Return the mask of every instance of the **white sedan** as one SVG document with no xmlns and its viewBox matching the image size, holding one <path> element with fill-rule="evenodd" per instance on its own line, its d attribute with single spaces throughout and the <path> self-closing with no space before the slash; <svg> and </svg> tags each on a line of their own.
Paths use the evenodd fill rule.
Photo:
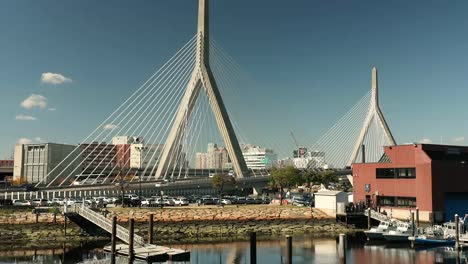
<svg viewBox="0 0 468 264">
<path fill-rule="evenodd" d="M 189 200 L 185 198 L 175 198 L 174 201 L 175 205 L 180 206 L 188 206 L 189 204 Z"/>
<path fill-rule="evenodd" d="M 26 200 L 20 200 L 16 199 L 18 200 L 13 200 L 13 205 L 16 206 L 30 206 L 31 204 L 31 202 Z"/>
</svg>

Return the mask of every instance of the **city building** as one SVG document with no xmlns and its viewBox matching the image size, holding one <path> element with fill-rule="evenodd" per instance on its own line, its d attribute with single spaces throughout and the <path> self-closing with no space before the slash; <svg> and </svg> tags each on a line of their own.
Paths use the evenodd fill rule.
<svg viewBox="0 0 468 264">
<path fill-rule="evenodd" d="M 280 168 L 284 168 L 288 166 L 294 166 L 294 162 L 293 158 L 287 157 L 288 158 L 281 159 L 277 161 L 277 167 Z"/>
<path fill-rule="evenodd" d="M 232 167 L 230 159 L 228 155 L 226 147 L 219 147 L 214 143 L 209 143 L 207 147 L 207 153 L 196 153 L 195 158 L 195 169 L 229 169 Z"/>
<path fill-rule="evenodd" d="M 117 166 L 121 168 L 127 168 L 132 167 L 131 164 L 131 153 L 133 149 L 131 146 L 133 144 L 143 144 L 144 142 L 143 138 L 139 137 L 131 136 L 117 136 L 112 138 L 112 143 L 115 147 L 116 152 L 116 156 L 115 161 Z"/>
<path fill-rule="evenodd" d="M 150 144 L 146 145 L 141 143 L 135 144 L 130 144 L 130 167 L 139 169 L 146 168 L 152 168 L 156 166 L 163 147 L 165 145 L 157 144 Z"/>
<path fill-rule="evenodd" d="M 373 206 L 377 206 L 389 213 L 395 218 L 407 219 L 410 215 L 410 211 L 418 207 L 420 220 L 438 222 L 453 219 L 455 213 L 464 216 L 468 211 L 468 186 L 466 182 L 468 174 L 468 147 L 426 144 L 413 144 L 384 147 L 384 154 L 378 163 L 352 163 L 354 194 L 354 202 L 363 202 Z"/>
<path fill-rule="evenodd" d="M 195 158 L 195 169 L 204 169 L 208 168 L 207 159 L 207 153 L 196 153 Z"/>
<path fill-rule="evenodd" d="M 80 144 L 81 152 L 82 159 L 83 161 L 81 165 L 83 174 L 88 174 L 90 173 L 97 174 L 101 173 L 105 171 L 110 171 L 117 164 L 116 160 L 117 152 L 116 147 L 112 144 L 108 144 L 105 142 L 95 142 L 91 143 Z"/>
<path fill-rule="evenodd" d="M 81 161 L 80 152 L 75 150 L 77 146 L 73 145 L 50 143 L 42 143 L 40 144 L 18 144 L 15 146 L 13 179 L 18 181 L 22 181 L 30 183 L 37 183 L 46 177 L 50 172 L 49 180 L 53 179 L 60 174 L 65 178 L 71 174 L 80 174 L 81 172 L 79 166 L 78 166 Z"/>
<path fill-rule="evenodd" d="M 14 160 L 0 160 L 0 181 L 9 181 L 12 179 L 13 175 Z"/>
<path fill-rule="evenodd" d="M 248 168 L 250 169 L 259 170 L 271 168 L 277 164 L 277 156 L 273 150 L 256 146 L 248 145 L 244 145 L 242 148 L 243 155 Z"/>
</svg>

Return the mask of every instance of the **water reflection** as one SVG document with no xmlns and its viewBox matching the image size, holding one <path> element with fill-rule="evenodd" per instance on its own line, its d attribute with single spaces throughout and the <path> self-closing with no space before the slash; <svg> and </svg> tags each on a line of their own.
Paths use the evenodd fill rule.
<svg viewBox="0 0 468 264">
<path fill-rule="evenodd" d="M 347 263 L 425 263 L 467 263 L 467 252 L 458 253 L 448 248 L 422 249 L 411 249 L 408 244 L 398 244 L 366 243 L 362 241 L 349 239 L 347 250 Z M 106 242 L 91 243 L 74 245 L 62 244 L 39 249 L 16 249 L 4 245 L 0 247 L 0 263 L 80 263 L 106 263 L 109 255 L 101 251 Z M 240 241 L 236 242 L 228 242 L 169 245 L 178 248 L 182 248 L 191 251 L 191 261 L 186 263 L 200 264 L 217 263 L 239 264 L 250 263 L 250 246 L 248 241 Z M 293 241 L 293 263 L 297 264 L 306 263 L 339 263 L 336 238 L 295 237 Z M 258 263 L 272 264 L 277 263 L 285 263 L 286 249 L 286 239 L 261 240 L 257 241 L 257 249 Z M 126 263 L 126 259 L 121 259 L 121 263 Z"/>
</svg>

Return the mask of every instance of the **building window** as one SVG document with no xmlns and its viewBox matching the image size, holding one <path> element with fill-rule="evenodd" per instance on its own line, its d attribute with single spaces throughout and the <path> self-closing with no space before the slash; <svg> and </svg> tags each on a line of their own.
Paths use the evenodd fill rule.
<svg viewBox="0 0 468 264">
<path fill-rule="evenodd" d="M 380 206 L 404 207 L 416 207 L 416 198 L 414 197 L 405 197 L 385 196 L 377 196 L 377 205 Z"/>
<path fill-rule="evenodd" d="M 376 171 L 376 178 L 379 179 L 397 179 L 397 178 L 401 179 L 416 178 L 416 169 L 414 168 L 377 168 Z"/>
</svg>

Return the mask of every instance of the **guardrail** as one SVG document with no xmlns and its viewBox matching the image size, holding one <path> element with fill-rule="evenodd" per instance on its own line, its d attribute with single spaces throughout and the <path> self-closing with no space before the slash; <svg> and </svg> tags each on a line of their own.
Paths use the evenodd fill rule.
<svg viewBox="0 0 468 264">
<path fill-rule="evenodd" d="M 76 205 L 73 207 L 73 211 L 110 233 L 112 232 L 112 224 L 111 220 L 107 219 L 102 215 L 92 210 L 84 205 Z M 129 230 L 119 225 L 117 225 L 117 232 L 116 236 L 120 239 L 129 244 Z M 145 243 L 145 240 L 141 236 L 134 234 L 134 243 L 142 247 Z"/>
<path fill-rule="evenodd" d="M 375 219 L 379 221 L 391 221 L 399 223 L 403 223 L 401 221 L 394 219 L 391 218 L 391 217 L 374 210 L 370 210 L 371 214 L 371 218 Z M 368 216 L 368 210 L 364 210 L 364 215 Z"/>
</svg>

